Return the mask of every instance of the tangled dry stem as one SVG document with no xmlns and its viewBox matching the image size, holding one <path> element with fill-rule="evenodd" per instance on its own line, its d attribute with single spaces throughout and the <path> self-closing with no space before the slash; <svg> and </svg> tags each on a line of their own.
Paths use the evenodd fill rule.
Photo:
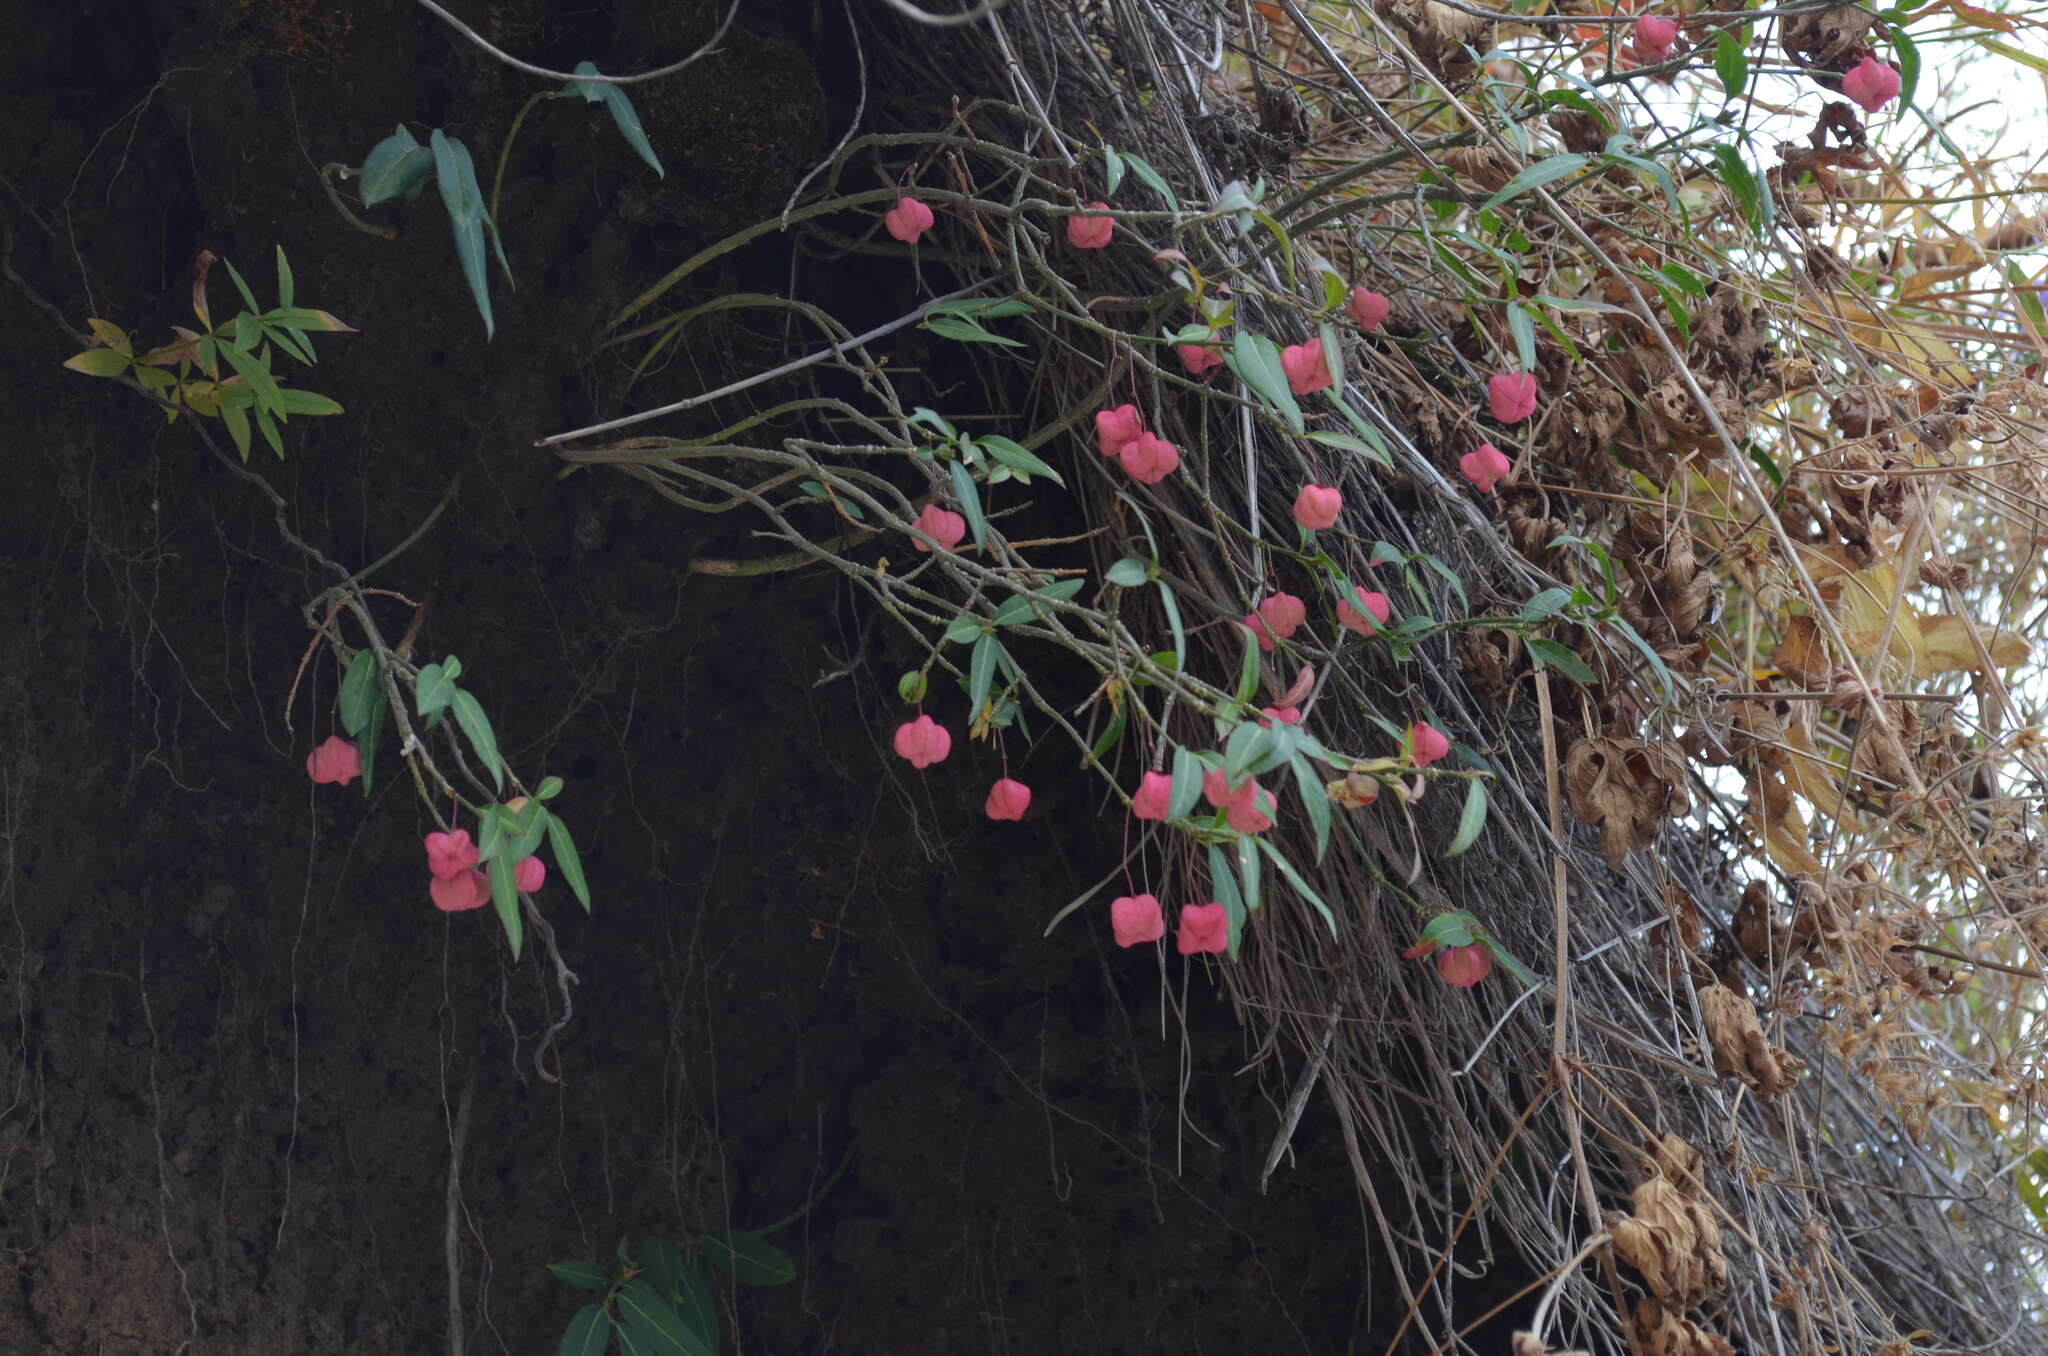
<svg viewBox="0 0 2048 1356">
<path fill-rule="evenodd" d="M 1521 467 L 1496 501 L 1480 503 L 1450 469 L 1483 436 L 1478 389 L 1517 349 L 1470 212 L 1555 141 L 1574 151 L 1667 132 L 1594 15 L 1580 39 L 1601 63 L 1577 103 L 1485 98 L 1465 49 L 1519 40 L 1487 10 L 1404 0 L 1371 9 L 1109 0 L 1014 4 L 945 34 L 879 17 L 862 44 L 879 89 L 1008 91 L 964 105 L 899 99 L 890 130 L 847 138 L 803 205 L 683 264 L 622 314 L 616 341 L 658 353 L 721 302 L 682 301 L 703 264 L 776 228 L 813 256 L 909 259 L 874 223 L 906 181 L 949 223 L 918 248 L 921 268 L 1031 305 L 1028 358 L 987 355 L 976 368 L 988 407 L 1066 473 L 1089 530 L 1087 560 L 1009 540 L 995 518 L 985 552 L 911 559 L 903 535 L 921 502 L 953 494 L 884 355 L 820 309 L 779 297 L 740 301 L 801 316 L 826 347 L 799 391 L 702 434 L 558 448 L 573 465 L 612 465 L 694 512 L 753 511 L 781 549 L 760 566 L 839 568 L 958 677 L 965 652 L 938 639 L 961 611 L 985 618 L 1012 593 L 1150 549 L 1188 616 L 1189 662 L 1158 660 L 1169 625 L 1147 591 L 1090 590 L 1006 635 L 1079 655 L 1104 684 L 1078 713 L 1019 673 L 1016 692 L 1085 752 L 1121 693 L 1129 730 L 1094 775 L 1125 788 L 1176 745 L 1207 746 L 1252 602 L 1306 574 L 1285 506 L 1305 480 L 1339 486 L 1346 516 L 1318 545 L 1363 582 L 1377 542 L 1447 568 L 1404 570 L 1404 611 L 1440 619 L 1405 663 L 1380 644 L 1291 642 L 1265 673 L 1264 700 L 1313 662 L 1307 723 L 1326 747 L 1364 758 L 1387 752 L 1383 726 L 1427 713 L 1491 764 L 1495 805 L 1477 846 L 1447 860 L 1460 810 L 1447 785 L 1345 814 L 1321 865 L 1297 813 L 1276 832 L 1338 924 L 1275 888 L 1223 980 L 1272 1081 L 1292 1090 L 1268 1171 L 1318 1088 L 1341 1131 L 1373 1241 L 1391 1257 L 1408 1339 L 1457 1350 L 1489 1268 L 1511 1263 L 1539 1279 L 1545 1341 L 1606 1353 L 2022 1351 L 2037 1345 L 2039 1248 L 2011 1188 L 2012 1153 L 2034 1126 L 2035 942 L 2043 884 L 2031 801 L 2003 789 L 2041 768 L 2007 674 L 2026 654 L 2008 599 L 2036 592 L 2043 462 L 2037 393 L 2000 375 L 2029 332 L 1994 323 L 2011 290 L 1930 291 L 1979 272 L 2003 245 L 1928 229 L 1903 292 L 1848 288 L 1841 250 L 1868 250 L 1880 225 L 1841 187 L 1845 174 L 1887 172 L 1842 104 L 1766 173 L 1780 218 L 1758 232 L 1700 154 L 1665 148 L 1696 193 L 1686 222 L 1652 185 L 1606 165 L 1526 194 L 1510 215 L 1535 290 L 1571 297 L 1528 342 L 1550 404 L 1516 448 Z M 1229 383 L 1189 379 L 1159 337 L 1188 320 L 1190 290 L 1233 303 L 1233 326 L 1292 342 L 1315 333 L 1318 260 L 1397 299 L 1389 335 L 1346 345 L 1347 395 L 1391 463 L 1293 435 Z M 1401 954 L 1429 916 L 1470 910 L 1508 951 L 1552 972 L 1539 991 L 1450 990 Z M 1129 485 L 1084 447 L 1090 412 L 1129 398 L 1184 452 L 1183 472 L 1153 492 Z M 1594 682 L 1529 670 L 1525 599 L 1604 583 L 1613 614 L 1567 639 Z M 1060 248 L 1060 219 L 1105 193 L 1102 142 L 1140 156 L 1178 191 L 1179 206 L 1128 179 L 1116 202 L 1124 246 L 1082 257 Z M 1169 834 L 1153 840 L 1154 880 L 1208 898 L 1200 849 Z M 1292 254 L 1214 203 L 1261 174 Z M 1680 325 L 1655 271 L 1713 264 Z M 1792 54 L 1827 7 L 1771 11 Z M 1926 967 L 1927 953 L 2000 958 L 1967 976 Z M 1906 599 L 1917 580 L 1940 600 L 1925 616 Z"/>
</svg>

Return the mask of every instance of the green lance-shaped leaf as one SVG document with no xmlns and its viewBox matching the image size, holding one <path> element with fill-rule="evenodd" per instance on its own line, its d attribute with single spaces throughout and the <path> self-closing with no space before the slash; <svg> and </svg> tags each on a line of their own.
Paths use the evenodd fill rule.
<svg viewBox="0 0 2048 1356">
<path fill-rule="evenodd" d="M 526 945 L 526 919 L 519 917 L 519 885 L 512 873 L 512 854 L 502 852 L 491 859 L 491 905 L 498 910 L 498 921 L 505 925 L 505 941 L 512 943 L 512 960 L 518 960 L 520 949 Z"/>
<path fill-rule="evenodd" d="M 487 340 L 494 335 L 495 325 L 489 297 L 485 248 L 487 234 L 509 283 L 511 275 L 496 228 L 486 210 L 470 153 L 462 143 L 436 128 L 431 137 L 437 184 L 450 220 L 453 239 L 464 276 L 487 329 Z"/>
<path fill-rule="evenodd" d="M 365 158 L 360 176 L 360 197 L 366 208 L 395 197 L 411 200 L 417 197 L 434 165 L 434 155 L 401 124 L 392 135 L 379 142 Z"/>
<path fill-rule="evenodd" d="M 611 1277 L 609 1269 L 593 1261 L 579 1260 L 549 1264 L 548 1270 L 558 1279 L 578 1289 L 590 1292 L 601 1293 L 609 1287 Z"/>
<path fill-rule="evenodd" d="M 701 1241 L 706 1259 L 716 1268 L 741 1283 L 752 1286 L 774 1286 L 786 1284 L 795 1278 L 795 1264 L 786 1253 L 757 1233 L 744 1230 L 730 1230 L 705 1235 Z"/>
<path fill-rule="evenodd" d="M 590 103 L 602 103 L 606 106 L 619 132 L 640 158 L 656 170 L 658 176 L 665 178 L 665 170 L 647 138 L 635 109 L 623 89 L 616 84 L 588 81 L 571 81 L 568 88 L 583 95 Z M 578 75 L 601 74 L 592 62 L 585 60 L 573 68 Z"/>
<path fill-rule="evenodd" d="M 453 693 L 452 702 L 455 719 L 485 767 L 491 774 L 498 789 L 502 791 L 504 780 L 504 768 L 489 719 L 473 695 L 458 687 Z"/>
<path fill-rule="evenodd" d="M 591 910 L 591 900 L 579 853 L 567 826 L 558 815 L 551 813 L 547 817 L 547 831 L 551 852 L 558 868 L 577 899 L 587 913 Z"/>
<path fill-rule="evenodd" d="M 612 1322 L 606 1312 L 596 1304 L 589 1304 L 579 1310 L 565 1331 L 557 1350 L 557 1356 L 603 1356 L 608 1351 L 612 1332 Z"/>
</svg>

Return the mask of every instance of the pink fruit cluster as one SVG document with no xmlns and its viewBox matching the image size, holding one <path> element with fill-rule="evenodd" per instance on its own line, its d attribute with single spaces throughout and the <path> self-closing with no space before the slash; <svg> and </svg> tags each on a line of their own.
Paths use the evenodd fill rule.
<svg viewBox="0 0 2048 1356">
<path fill-rule="evenodd" d="M 1633 38 L 1636 57 L 1645 64 L 1658 64 L 1669 58 L 1679 32 L 1677 21 L 1665 16 L 1645 14 L 1635 21 Z"/>
<path fill-rule="evenodd" d="M 1115 228 L 1115 219 L 1109 212 L 1107 203 L 1098 201 L 1086 204 L 1086 210 L 1100 215 L 1068 216 L 1066 226 L 1066 233 L 1069 244 L 1078 249 L 1103 249 L 1110 244 Z"/>
<path fill-rule="evenodd" d="M 892 742 L 895 753 L 921 772 L 949 757 L 953 738 L 946 729 L 927 715 L 921 714 L 899 726 L 894 733 Z M 1018 821 L 1024 818 L 1032 799 L 1032 790 L 1027 784 L 1006 775 L 993 784 L 984 802 L 984 813 L 992 821 Z"/>
<path fill-rule="evenodd" d="M 935 542 L 941 550 L 952 551 L 966 535 L 966 522 L 962 515 L 939 507 L 935 504 L 927 504 L 913 521 L 912 545 L 919 553 L 930 553 Z"/>
<path fill-rule="evenodd" d="M 1276 592 L 1263 599 L 1243 622 L 1253 633 L 1263 651 L 1271 652 L 1277 642 L 1291 638 L 1306 620 L 1306 606 L 1299 597 L 1285 592 Z"/>
<path fill-rule="evenodd" d="M 478 868 L 479 852 L 468 831 L 459 829 L 425 835 L 424 844 L 431 880 L 430 897 L 435 907 L 445 912 L 460 912 L 480 907 L 491 899 L 491 887 L 487 875 Z M 515 886 L 522 891 L 531 892 L 541 889 L 546 877 L 545 865 L 534 856 L 521 858 L 514 868 Z"/>
<path fill-rule="evenodd" d="M 1329 388 L 1335 384 L 1321 338 L 1313 338 L 1302 343 L 1284 348 L 1281 352 L 1281 365 L 1292 392 L 1296 395 L 1305 395 Z"/>
<path fill-rule="evenodd" d="M 1513 462 L 1491 443 L 1486 443 L 1460 458 L 1459 466 L 1462 474 L 1483 493 L 1492 493 L 1497 483 L 1513 469 Z"/>
<path fill-rule="evenodd" d="M 923 233 L 933 226 L 935 218 L 932 209 L 917 198 L 905 195 L 899 198 L 897 202 L 884 216 L 884 227 L 892 237 L 902 243 L 915 244 Z"/>
<path fill-rule="evenodd" d="M 1528 372 L 1498 373 L 1488 379 L 1488 395 L 1490 410 L 1495 419 L 1504 424 L 1514 424 L 1532 415 L 1538 406 L 1538 386 L 1535 376 Z"/>
<path fill-rule="evenodd" d="M 1160 940 L 1165 934 L 1163 909 L 1156 895 L 1146 893 L 1116 898 L 1111 902 L 1111 922 L 1116 943 L 1122 948 Z M 1177 951 L 1183 955 L 1227 952 L 1229 925 L 1227 912 L 1220 903 L 1185 905 L 1180 912 L 1176 941 Z"/>
<path fill-rule="evenodd" d="M 1857 65 L 1843 76 L 1842 93 L 1869 113 L 1875 113 L 1900 93 L 1902 86 L 1901 72 L 1867 54 Z"/>
<path fill-rule="evenodd" d="M 316 784 L 337 784 L 346 785 L 361 775 L 361 761 L 359 749 L 353 742 L 331 735 L 309 753 L 305 765 L 308 776 Z"/>
<path fill-rule="evenodd" d="M 1098 411 L 1094 417 L 1099 448 L 1103 456 L 1115 458 L 1124 471 L 1143 484 L 1157 484 L 1178 468 L 1181 456 L 1173 444 L 1144 428 L 1142 417 L 1134 404 L 1126 404 Z"/>
</svg>

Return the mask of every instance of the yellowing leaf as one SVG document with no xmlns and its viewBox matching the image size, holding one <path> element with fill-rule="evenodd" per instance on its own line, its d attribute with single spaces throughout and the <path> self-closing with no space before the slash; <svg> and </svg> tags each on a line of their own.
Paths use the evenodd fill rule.
<svg viewBox="0 0 2048 1356">
<path fill-rule="evenodd" d="M 1895 567 L 1889 563 L 1881 563 L 1845 577 L 1840 585 L 1840 598 L 1836 609 L 1842 628 L 1862 652 L 1858 659 L 1868 661 L 1883 631 L 1900 585 Z M 1926 671 L 1927 649 L 1919 618 L 1910 603 L 1900 601 L 1888 651 L 1909 673 Z"/>
<path fill-rule="evenodd" d="M 1811 734 L 1804 726 L 1795 723 L 1788 726 L 1784 735 L 1784 742 L 1789 754 L 1780 765 L 1789 789 L 1803 798 L 1820 813 L 1830 814 L 1842 798 L 1838 779 L 1841 769 L 1827 758 L 1814 743 Z"/>
<path fill-rule="evenodd" d="M 1975 670 L 1980 667 L 1979 652 L 1971 641 L 1964 618 L 1955 614 L 1939 614 L 1925 619 L 1921 629 L 1927 652 L 1928 672 L 1937 673 Z M 1981 626 L 1977 628 L 1995 668 L 2007 668 L 2026 662 L 2032 652 L 2029 643 L 2015 632 Z"/>
<path fill-rule="evenodd" d="M 1780 869 L 1792 874 L 1821 872 L 1824 867 L 1806 844 L 1806 825 L 1796 808 L 1788 801 L 1783 816 L 1771 821 L 1762 807 L 1752 801 L 1749 816 L 1753 827 L 1764 840 L 1769 857 Z"/>
<path fill-rule="evenodd" d="M 1917 301 L 1927 296 L 1943 283 L 1964 279 L 1977 271 L 1980 266 L 1977 262 L 1922 269 L 1909 276 L 1900 288 L 1899 299 L 1903 302 Z"/>
<path fill-rule="evenodd" d="M 1855 302 L 1838 297 L 1833 306 L 1846 333 L 1855 342 L 1886 357 L 1891 364 L 1921 380 L 1949 386 L 1961 385 L 1973 380 L 1969 368 L 1948 341 L 1930 327 L 1894 313 L 1881 315 Z M 1833 318 L 1802 302 L 1799 309 L 1808 322 L 1831 329 Z"/>
<path fill-rule="evenodd" d="M 90 318 L 87 323 L 92 332 L 103 345 L 124 356 L 128 356 L 132 352 L 127 334 L 117 325 L 104 319 Z"/>
</svg>

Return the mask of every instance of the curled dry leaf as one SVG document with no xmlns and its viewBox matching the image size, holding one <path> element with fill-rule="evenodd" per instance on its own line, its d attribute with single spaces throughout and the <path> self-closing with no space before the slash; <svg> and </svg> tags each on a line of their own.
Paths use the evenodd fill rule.
<svg viewBox="0 0 2048 1356">
<path fill-rule="evenodd" d="M 1600 830 L 1604 852 L 1610 864 L 1618 867 L 1631 849 L 1649 846 L 1665 819 L 1689 812 L 1690 801 L 1684 785 L 1685 766 L 1682 748 L 1674 742 L 1605 737 L 1581 738 L 1566 755 L 1564 770 L 1572 809 L 1580 819 Z"/>
<path fill-rule="evenodd" d="M 1699 990 L 1698 998 L 1712 1052 L 1714 1070 L 1719 1074 L 1735 1077 L 1765 1097 L 1780 1094 L 1793 1087 L 1805 1064 L 1785 1049 L 1770 1045 L 1765 1038 L 1754 1007 L 1745 997 L 1718 983 Z"/>
<path fill-rule="evenodd" d="M 1865 37 L 1873 23 L 1872 15 L 1853 5 L 1844 5 L 1831 9 L 1802 12 L 1787 19 L 1780 42 L 1787 56 L 1805 67 L 1842 71 L 1855 64 L 1851 57 L 1863 47 Z"/>
<path fill-rule="evenodd" d="M 1470 71 L 1473 65 L 1467 49 L 1484 52 L 1492 48 L 1491 20 L 1432 0 L 1392 0 L 1383 13 L 1405 32 L 1417 55 L 1447 77 Z"/>
<path fill-rule="evenodd" d="M 1704 1159 L 1698 1149 L 1676 1134 L 1667 1132 L 1647 1139 L 1644 1147 L 1659 1175 L 1687 1194 L 1696 1197 L 1704 1195 L 1704 1180 L 1701 1174 Z"/>
<path fill-rule="evenodd" d="M 1734 1349 L 1726 1337 L 1702 1328 L 1697 1324 L 1668 1309 L 1656 1299 L 1647 1297 L 1638 1302 L 1632 1320 L 1637 1350 L 1648 1356 L 1734 1356 Z"/>
<path fill-rule="evenodd" d="M 1441 162 L 1460 178 L 1479 190 L 1491 193 L 1503 188 L 1513 177 L 1517 168 L 1513 160 L 1504 153 L 1488 146 L 1453 147 L 1441 153 Z"/>
<path fill-rule="evenodd" d="M 1631 1214 L 1611 1213 L 1606 1221 L 1618 1257 L 1641 1274 L 1651 1292 L 1681 1312 L 1726 1286 L 1726 1262 L 1722 1253 L 1719 1230 L 1709 1210 L 1660 1175 L 1634 1188 Z"/>
</svg>

